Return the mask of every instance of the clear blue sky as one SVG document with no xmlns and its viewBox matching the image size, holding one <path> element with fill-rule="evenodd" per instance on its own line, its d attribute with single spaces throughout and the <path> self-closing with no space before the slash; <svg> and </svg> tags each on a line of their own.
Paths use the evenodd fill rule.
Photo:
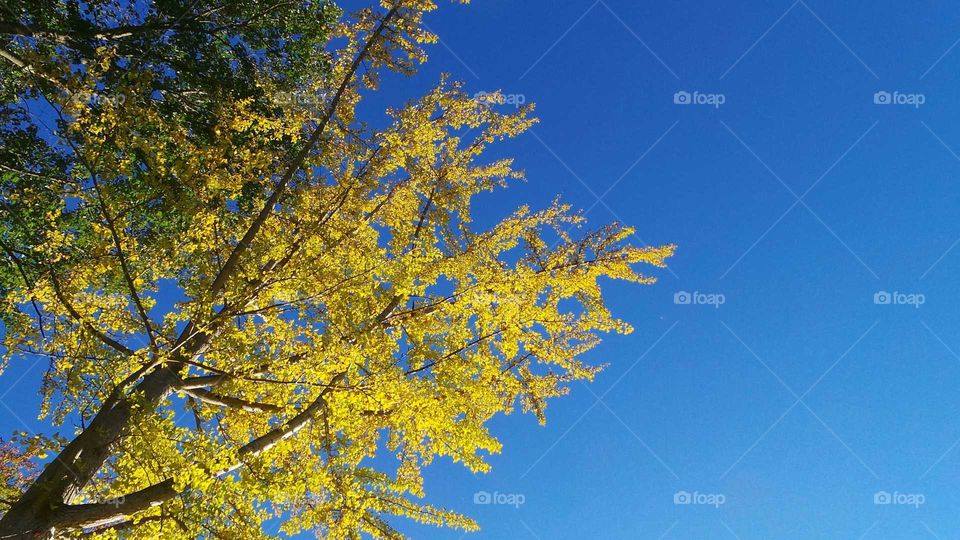
<svg viewBox="0 0 960 540">
<path fill-rule="evenodd" d="M 427 473 L 428 500 L 475 516 L 484 529 L 469 539 L 943 539 L 960 537 L 960 279 L 960 78 L 960 7 L 947 2 L 777 1 L 770 2 L 487 0 L 464 6 L 447 3 L 427 21 L 444 42 L 431 48 L 431 63 L 414 80 L 389 79 L 371 107 L 414 97 L 446 71 L 465 81 L 472 92 L 499 89 L 537 103 L 540 126 L 502 149 L 527 170 L 529 181 L 483 198 L 481 221 L 491 223 L 522 203 L 544 207 L 556 194 L 587 211 L 593 225 L 617 219 L 638 228 L 637 242 L 679 244 L 679 250 L 654 287 L 609 286 L 609 302 L 637 331 L 629 336 L 613 336 L 589 355 L 591 362 L 611 364 L 592 386 L 576 385 L 568 398 L 550 403 L 545 429 L 528 416 L 501 417 L 493 426 L 506 446 L 489 475 L 477 476 L 450 462 L 438 462 Z M 15 411 L 29 411 L 42 364 L 32 370 L 12 369 L 2 380 L 8 388 L 23 374 L 23 383 L 0 399 Z M 401 524 L 414 539 L 458 540 L 462 534 Z M 688 92 L 723 105 L 674 104 L 678 91 Z M 483 491 L 523 505 L 475 504 Z M 22 428 L 20 422 L 0 409 L 0 433 Z M 874 103 L 880 91 L 923 105 Z M 680 492 L 720 505 L 674 503 Z M 895 503 L 923 504 L 874 504 L 877 492 L 889 492 Z M 874 302 L 880 291 L 902 293 L 887 304 Z M 674 302 L 681 292 L 699 293 L 689 305 Z M 33 429 L 41 427 L 27 412 L 20 417 Z M 719 307 L 695 302 L 723 298 Z"/>
<path fill-rule="evenodd" d="M 609 300 L 638 330 L 628 337 L 611 337 L 589 357 L 611 365 L 592 387 L 575 386 L 571 396 L 551 404 L 544 430 L 531 417 L 513 416 L 494 423 L 506 446 L 489 475 L 475 476 L 446 462 L 430 470 L 427 487 L 430 499 L 474 515 L 484 528 L 476 539 L 928 539 L 960 537 L 960 444 L 960 385 L 960 280 L 960 191 L 960 45 L 960 6 L 947 3 L 784 1 L 764 2 L 492 1 L 443 8 L 427 21 L 442 39 L 418 82 L 389 84 L 385 92 L 401 94 L 447 70 L 476 90 L 500 89 L 537 103 L 541 124 L 507 149 L 526 168 L 530 181 L 487 198 L 491 221 L 523 201 L 544 205 L 556 194 L 584 209 L 595 226 L 616 219 L 636 226 L 642 242 L 679 244 L 679 251 L 655 287 L 610 286 Z M 477 505 L 472 498 L 478 492 L 524 495 L 523 506 Z M 724 95 L 722 106 L 673 104 L 677 91 Z M 674 304 L 677 291 L 725 295 L 722 306 Z M 677 491 L 723 496 L 722 506 L 673 504 Z M 874 304 L 879 291 L 925 295 L 919 308 L 909 304 Z M 922 105 L 874 104 L 878 91 L 894 92 Z M 874 504 L 874 495 L 882 490 L 922 505 Z M 410 527 L 415 538 L 456 540 L 462 535 Z"/>
</svg>

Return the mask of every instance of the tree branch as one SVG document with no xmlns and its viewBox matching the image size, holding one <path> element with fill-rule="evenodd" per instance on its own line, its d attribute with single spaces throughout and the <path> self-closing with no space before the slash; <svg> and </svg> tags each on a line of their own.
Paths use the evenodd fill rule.
<svg viewBox="0 0 960 540">
<path fill-rule="evenodd" d="M 225 374 L 208 375 L 184 378 L 182 382 L 177 385 L 177 390 L 185 391 L 205 388 L 215 386 L 233 378 L 230 374 Z"/>
<path fill-rule="evenodd" d="M 403 374 L 406 376 L 412 375 L 429 369 L 445 360 L 457 355 L 466 350 L 503 332 L 503 329 L 499 329 L 488 334 L 478 337 L 457 349 L 432 362 L 429 362 L 418 368 L 408 370 Z"/>
<path fill-rule="evenodd" d="M 104 343 L 112 348 L 125 355 L 133 355 L 134 351 L 115 340 L 111 338 L 88 321 L 83 318 L 67 299 L 60 287 L 58 280 L 51 270 L 50 274 L 51 278 L 51 283 L 57 298 L 63 305 L 70 315 L 79 323 Z"/>
<path fill-rule="evenodd" d="M 335 376 L 312 402 L 298 414 L 279 427 L 274 429 L 267 433 L 250 441 L 239 449 L 238 453 L 241 458 L 254 457 L 264 453 L 281 441 L 295 434 L 305 427 L 317 412 L 327 407 L 326 396 L 347 376 L 344 371 Z M 242 463 L 238 463 L 218 473 L 220 475 L 226 474 L 242 466 Z"/>
<path fill-rule="evenodd" d="M 113 524 L 118 521 L 126 520 L 137 513 L 158 506 L 180 494 L 174 488 L 173 479 L 168 479 L 161 482 L 127 495 L 119 497 L 111 501 L 92 504 L 67 505 L 59 509 L 53 516 L 51 525 L 56 528 L 92 528 L 101 527 Z"/>
<path fill-rule="evenodd" d="M 228 396 L 219 395 L 203 389 L 181 389 L 184 393 L 204 403 L 228 408 L 239 409 L 250 412 L 280 412 L 282 408 L 275 405 L 248 401 Z"/>
<path fill-rule="evenodd" d="M 91 179 L 95 190 L 97 194 L 97 198 L 101 211 L 106 222 L 115 246 L 123 277 L 127 285 L 132 299 L 151 344 L 152 351 L 157 352 L 157 344 L 152 324 L 137 290 L 127 258 L 123 250 L 121 240 L 115 224 L 115 219 L 111 216 L 102 192 L 96 179 L 96 173 L 91 169 Z"/>
<path fill-rule="evenodd" d="M 395 6 L 386 14 L 354 60 L 316 128 L 277 182 L 271 195 L 267 200 L 259 213 L 231 253 L 211 285 L 210 290 L 213 295 L 218 294 L 225 286 L 227 281 L 236 269 L 240 258 L 250 246 L 260 229 L 274 210 L 274 206 L 278 203 L 290 181 L 303 165 L 309 153 L 322 135 L 335 112 L 343 95 L 353 78 L 357 70 L 368 54 L 373 44 L 380 36 L 390 20 L 395 16 L 399 8 Z"/>
</svg>

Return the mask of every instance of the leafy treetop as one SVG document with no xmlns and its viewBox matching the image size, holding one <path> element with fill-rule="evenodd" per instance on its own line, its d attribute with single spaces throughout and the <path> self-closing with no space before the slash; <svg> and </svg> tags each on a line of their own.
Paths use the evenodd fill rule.
<svg viewBox="0 0 960 540">
<path fill-rule="evenodd" d="M 616 224 L 583 234 L 580 216 L 558 201 L 539 211 L 523 207 L 485 231 L 475 225 L 470 212 L 477 196 L 523 176 L 510 159 L 485 159 L 486 148 L 533 126 L 530 107 L 504 114 L 492 100 L 473 100 L 460 84 L 444 78 L 422 97 L 387 111 L 388 125 L 374 130 L 356 117 L 357 104 L 387 70 L 411 75 L 436 37 L 423 27 L 423 16 L 437 7 L 431 0 L 395 0 L 344 17 L 331 2 L 242 1 L 218 3 L 169 1 L 141 2 L 22 2 L 0 22 L 4 127 L 0 166 L 0 311 L 5 327 L 5 360 L 36 355 L 50 360 L 42 383 L 43 415 L 62 427 L 63 438 L 24 435 L 3 446 L 0 538 L 268 538 L 263 523 L 280 518 L 285 534 L 314 529 L 329 539 L 400 538 L 388 522 L 391 516 L 473 530 L 470 518 L 423 503 L 422 468 L 443 455 L 481 473 L 501 446 L 485 425 L 494 415 L 520 408 L 544 419 L 545 401 L 598 371 L 580 360 L 602 332 L 631 330 L 606 309 L 600 287 L 602 277 L 652 283 L 633 268 L 638 262 L 661 267 L 674 248 L 630 246 L 631 229 Z M 396 457 L 396 468 L 373 467 L 371 458 L 385 452 Z M 40 472 L 28 468 L 44 451 L 52 453 Z"/>
</svg>

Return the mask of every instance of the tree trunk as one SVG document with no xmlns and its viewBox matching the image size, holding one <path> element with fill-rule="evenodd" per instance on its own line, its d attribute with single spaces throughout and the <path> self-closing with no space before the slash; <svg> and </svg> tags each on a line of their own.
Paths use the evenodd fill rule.
<svg viewBox="0 0 960 540">
<path fill-rule="evenodd" d="M 69 518 L 80 505 L 73 506 L 69 504 L 89 482 L 113 452 L 117 443 L 129 427 L 135 405 L 140 404 L 144 411 L 151 411 L 167 398 L 180 380 L 180 363 L 172 362 L 157 367 L 143 378 L 128 394 L 119 398 L 112 404 L 108 401 L 87 427 L 64 448 L 44 469 L 34 482 L 0 519 L 0 540 L 20 538 L 46 539 L 52 538 L 55 527 L 71 527 L 82 526 L 82 521 L 70 522 Z M 180 336 L 189 341 L 181 350 L 179 361 L 202 354 L 212 337 L 207 333 L 192 334 L 194 329 L 189 324 Z"/>
</svg>

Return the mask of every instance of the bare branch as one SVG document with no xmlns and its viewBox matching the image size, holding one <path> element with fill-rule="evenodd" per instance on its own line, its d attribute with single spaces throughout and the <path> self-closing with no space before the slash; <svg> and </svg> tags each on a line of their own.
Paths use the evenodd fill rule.
<svg viewBox="0 0 960 540">
<path fill-rule="evenodd" d="M 201 389 L 181 389 L 184 393 L 206 404 L 244 410 L 250 412 L 280 412 L 282 408 L 275 405 L 248 401 L 233 397 L 220 395 Z"/>
<path fill-rule="evenodd" d="M 246 444 L 239 449 L 238 453 L 241 458 L 254 457 L 264 453 L 281 441 L 294 435 L 306 426 L 316 413 L 327 407 L 326 397 L 347 375 L 343 372 L 336 375 L 311 403 L 299 413 L 281 426 L 272 430 L 266 434 L 256 438 Z M 218 473 L 221 475 L 226 474 L 240 467 L 243 463 L 238 463 Z"/>
</svg>

